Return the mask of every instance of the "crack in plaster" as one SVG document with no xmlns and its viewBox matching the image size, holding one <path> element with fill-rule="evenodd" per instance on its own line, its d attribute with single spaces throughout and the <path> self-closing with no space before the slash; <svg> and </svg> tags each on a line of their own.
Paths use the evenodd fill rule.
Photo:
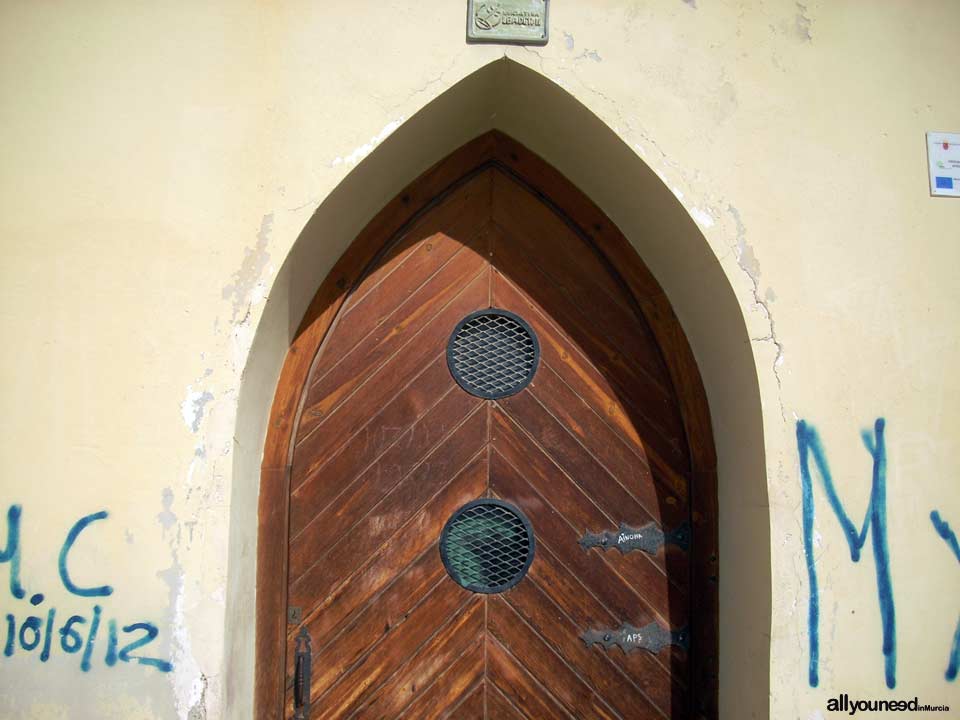
<svg viewBox="0 0 960 720">
<path fill-rule="evenodd" d="M 751 338 L 751 342 L 771 342 L 777 350 L 772 366 L 773 373 L 778 387 L 778 399 L 782 420 L 786 423 L 786 415 L 782 397 L 782 379 L 778 368 L 784 363 L 784 348 L 776 333 L 776 324 L 769 306 L 766 300 L 760 297 L 759 286 L 760 266 L 752 247 L 746 241 L 746 229 L 739 212 L 733 205 L 728 203 L 727 210 L 735 222 L 736 230 L 736 244 L 737 264 L 750 280 L 752 297 L 755 306 L 760 308 L 766 319 L 769 326 L 769 333 L 763 337 Z"/>
<path fill-rule="evenodd" d="M 763 337 L 750 339 L 754 342 L 771 342 L 777 350 L 772 367 L 778 390 L 777 397 L 782 420 L 786 423 L 786 414 L 782 394 L 782 379 L 779 369 L 785 360 L 784 347 L 777 335 L 775 321 L 768 303 L 775 295 L 768 291 L 761 299 L 759 284 L 759 263 L 751 247 L 746 241 L 746 229 L 738 211 L 732 204 L 721 199 L 715 203 L 707 202 L 704 209 L 683 202 L 684 194 L 666 174 L 667 169 L 678 174 L 688 188 L 700 185 L 700 172 L 690 173 L 669 157 L 653 137 L 641 127 L 634 127 L 630 120 L 623 115 L 617 102 L 593 85 L 584 82 L 575 70 L 575 65 L 570 65 L 569 71 L 585 91 L 603 100 L 631 137 L 637 137 L 657 154 L 656 158 L 648 159 L 648 153 L 641 142 L 633 142 L 632 146 L 646 162 L 648 166 L 674 194 L 694 220 L 704 229 L 712 227 L 722 212 L 720 208 L 725 204 L 728 212 L 735 222 L 736 232 L 736 241 L 730 249 L 717 257 L 722 262 L 732 252 L 736 252 L 738 266 L 747 276 L 750 282 L 750 292 L 754 305 L 760 308 L 769 326 L 769 332 Z M 545 68 L 546 59 L 538 49 L 524 46 L 525 51 L 537 57 L 541 74 L 565 87 L 563 81 L 550 75 Z M 801 12 L 798 22 L 800 28 L 800 18 L 806 19 L 805 29 L 809 29 L 809 19 L 805 16 L 806 8 L 798 3 L 798 8 Z M 624 135 L 617 126 L 612 126 L 617 135 Z"/>
<path fill-rule="evenodd" d="M 583 60 L 588 59 L 598 63 L 603 62 L 602 58 L 597 50 L 591 50 L 587 49 L 572 59 L 574 63 Z"/>
<path fill-rule="evenodd" d="M 435 77 L 426 81 L 423 85 L 407 94 L 403 101 L 386 110 L 391 113 L 396 111 L 409 102 L 418 96 L 428 91 L 432 86 L 442 82 L 444 78 L 457 64 L 466 50 L 460 50 L 454 57 L 447 67 L 443 70 Z"/>
</svg>

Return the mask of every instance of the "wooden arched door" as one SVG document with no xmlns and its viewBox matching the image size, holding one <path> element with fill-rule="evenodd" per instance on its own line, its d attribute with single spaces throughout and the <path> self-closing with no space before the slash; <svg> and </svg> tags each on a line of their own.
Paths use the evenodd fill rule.
<svg viewBox="0 0 960 720">
<path fill-rule="evenodd" d="M 501 134 L 491 133 L 466 146 L 418 180 L 369 225 L 318 292 L 283 372 L 265 457 L 261 510 L 258 712 L 265 717 L 356 718 L 708 718 L 715 714 L 716 596 L 715 483 L 709 420 L 700 382 L 681 331 L 653 278 L 608 220 L 544 162 Z"/>
</svg>

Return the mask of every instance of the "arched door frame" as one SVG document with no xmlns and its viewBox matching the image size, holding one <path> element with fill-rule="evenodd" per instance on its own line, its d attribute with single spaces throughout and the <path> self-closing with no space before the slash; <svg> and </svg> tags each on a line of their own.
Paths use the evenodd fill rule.
<svg viewBox="0 0 960 720">
<path fill-rule="evenodd" d="M 692 632 L 694 672 L 704 716 L 717 717 L 718 584 L 717 461 L 706 394 L 692 350 L 663 290 L 622 233 L 590 199 L 545 161 L 500 131 L 490 131 L 471 141 L 422 174 L 393 199 L 364 228 L 321 283 L 286 354 L 271 409 L 260 474 L 257 553 L 255 717 L 280 718 L 283 705 L 289 481 L 293 433 L 302 403 L 302 391 L 319 349 L 351 288 L 377 258 L 380 251 L 450 188 L 488 166 L 496 166 L 519 180 L 564 217 L 572 229 L 595 247 L 629 291 L 655 335 L 665 358 L 679 401 L 691 457 L 691 512 L 695 536 L 691 549 L 693 613 Z"/>
</svg>

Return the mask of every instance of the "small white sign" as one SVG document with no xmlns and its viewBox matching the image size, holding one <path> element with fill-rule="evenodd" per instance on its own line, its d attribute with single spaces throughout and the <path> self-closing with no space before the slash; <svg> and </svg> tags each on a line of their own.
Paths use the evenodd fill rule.
<svg viewBox="0 0 960 720">
<path fill-rule="evenodd" d="M 960 197 L 960 133 L 927 132 L 927 141 L 931 196 Z"/>
</svg>

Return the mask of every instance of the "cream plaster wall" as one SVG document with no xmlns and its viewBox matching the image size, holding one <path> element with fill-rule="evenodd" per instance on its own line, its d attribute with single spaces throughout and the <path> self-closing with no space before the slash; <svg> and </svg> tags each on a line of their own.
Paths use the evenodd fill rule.
<svg viewBox="0 0 960 720">
<path fill-rule="evenodd" d="M 15 718 L 247 718 L 251 708 L 256 479 L 263 425 L 284 345 L 313 288 L 365 220 L 417 172 L 485 128 L 500 126 L 545 156 L 598 201 L 637 246 L 668 291 L 691 338 L 708 388 L 721 454 L 723 614 L 736 623 L 770 591 L 772 620 L 758 614 L 753 632 L 722 635 L 721 704 L 724 718 L 818 718 L 831 695 L 910 698 L 960 707 L 960 691 L 943 677 L 960 608 L 960 566 L 928 519 L 933 508 L 960 527 L 957 453 L 960 343 L 957 332 L 960 202 L 928 197 L 923 132 L 960 129 L 960 100 L 952 67 L 960 8 L 955 2 L 769 2 L 553 0 L 550 45 L 537 49 L 465 46 L 463 2 L 183 3 L 40 3 L 9 1 L 0 6 L 0 337 L 1 509 L 21 505 L 21 576 L 27 595 L 44 592 L 37 617 L 103 614 L 88 673 L 54 641 L 48 661 L 20 647 L 0 659 L 4 677 L 0 716 Z M 869 541 L 861 563 L 851 565 L 845 541 L 817 485 L 816 555 L 821 587 L 821 682 L 815 690 L 807 684 L 807 592 L 795 423 L 801 417 L 820 429 L 843 502 L 859 524 L 869 497 L 871 464 L 858 433 L 882 415 L 887 421 L 889 536 L 899 660 L 896 691 L 884 689 L 876 583 Z M 133 663 L 105 664 L 110 620 L 155 623 L 159 638 L 141 651 L 173 663 L 172 673 Z M 69 573 L 80 586 L 112 585 L 111 596 L 82 598 L 65 591 L 56 564 L 67 533 L 79 518 L 105 509 L 110 515 L 83 530 L 69 556 Z M 0 611 L 22 622 L 32 606 L 7 592 L 10 563 L 0 564 Z M 703 234 L 653 182 L 642 162 L 661 178 Z M 573 117 L 596 146 L 569 143 Z M 751 585 L 751 573 L 769 558 L 770 584 Z"/>
</svg>

